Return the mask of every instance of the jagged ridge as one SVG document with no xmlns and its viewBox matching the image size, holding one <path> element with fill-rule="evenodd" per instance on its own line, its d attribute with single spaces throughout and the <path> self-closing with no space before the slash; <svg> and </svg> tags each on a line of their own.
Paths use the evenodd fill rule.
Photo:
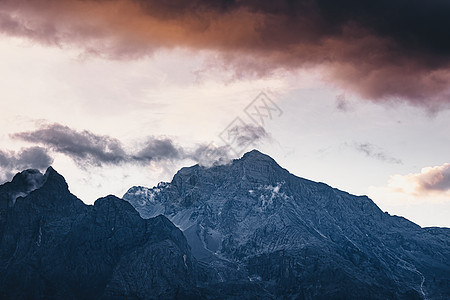
<svg viewBox="0 0 450 300">
<path fill-rule="evenodd" d="M 183 230 L 197 259 L 213 266 L 217 272 L 215 280 L 224 284 L 228 282 L 251 280 L 259 282 L 271 295 L 305 298 L 346 298 L 365 299 L 445 297 L 450 294 L 450 251 L 449 242 L 450 234 L 448 229 L 423 228 L 403 218 L 395 217 L 383 212 L 366 196 L 354 196 L 323 184 L 296 177 L 281 167 L 270 157 L 254 150 L 228 165 L 205 168 L 197 165 L 181 169 L 170 183 L 161 183 L 156 188 L 133 187 L 122 197 L 128 201 L 145 217 L 163 214 Z"/>
<path fill-rule="evenodd" d="M 196 282 L 195 261 L 191 256 L 188 244 L 180 231 L 164 216 L 143 220 L 129 203 L 113 196 L 98 199 L 93 206 L 87 205 L 70 193 L 64 178 L 51 168 L 43 175 L 33 169 L 16 175 L 11 183 L 0 186 L 0 202 L 2 209 L 0 244 L 0 287 L 3 299 L 40 299 L 44 298 L 67 299 L 122 299 L 126 297 L 133 299 L 192 297 L 196 295 Z M 20 192 L 22 196 L 13 201 L 15 194 Z M 33 185 L 31 178 L 40 184 Z"/>
</svg>

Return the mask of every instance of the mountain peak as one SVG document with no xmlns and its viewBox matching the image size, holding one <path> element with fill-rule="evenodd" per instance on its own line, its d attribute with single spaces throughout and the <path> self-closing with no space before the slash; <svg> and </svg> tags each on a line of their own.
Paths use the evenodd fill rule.
<svg viewBox="0 0 450 300">
<path fill-rule="evenodd" d="M 250 159 L 268 160 L 273 161 L 273 159 L 269 156 L 259 151 L 259 150 L 254 149 L 244 154 L 241 159 L 243 160 Z"/>
<path fill-rule="evenodd" d="M 252 150 L 252 151 L 245 153 L 241 159 L 235 161 L 236 164 L 241 166 L 244 173 L 244 177 L 250 180 L 268 184 L 274 182 L 281 181 L 282 179 L 288 172 L 279 165 L 274 159 L 267 155 L 257 150 Z"/>
<path fill-rule="evenodd" d="M 8 206 L 13 206 L 15 202 L 18 197 L 24 197 L 33 191 L 37 189 L 41 188 L 45 181 L 45 177 L 39 170 L 33 169 L 28 169 L 16 174 L 11 181 L 4 184 L 0 186 L 0 202 L 2 198 Z"/>
<path fill-rule="evenodd" d="M 139 218 L 139 214 L 130 203 L 117 197 L 113 195 L 108 195 L 108 196 L 100 198 L 95 201 L 94 206 L 98 211 L 103 211 L 107 214 L 119 214 L 117 213 L 123 214 L 134 215 L 135 218 Z"/>
<path fill-rule="evenodd" d="M 23 187 L 25 190 L 30 191 L 41 187 L 44 182 L 45 181 L 44 176 L 39 170 L 33 169 L 28 169 L 16 174 L 13 178 L 11 182 L 15 185 Z"/>
<path fill-rule="evenodd" d="M 45 183 L 41 186 L 46 188 L 47 189 L 68 190 L 68 186 L 66 182 L 64 177 L 57 172 L 52 166 L 48 167 L 44 175 Z"/>
<path fill-rule="evenodd" d="M 280 287 L 269 298 L 317 298 L 412 299 L 439 298 L 450 291 L 442 289 L 449 277 L 439 279 L 433 274 L 450 274 L 448 245 L 443 242 L 448 240 L 449 233 L 425 230 L 403 219 L 395 218 L 383 213 L 369 198 L 349 194 L 326 185 L 295 176 L 277 164 L 271 157 L 256 150 L 252 150 L 230 164 L 206 168 L 196 166 L 181 169 L 170 183 L 150 189 L 140 188 L 131 189 L 122 197 L 131 203 L 142 217 L 149 218 L 162 214 L 182 230 L 191 248 L 192 255 L 204 266 L 213 266 L 213 278 L 222 284 L 239 282 L 241 277 L 248 285 L 248 280 L 255 281 L 264 289 L 270 290 L 276 285 Z"/>
<path fill-rule="evenodd" d="M 255 149 L 244 154 L 241 159 L 237 160 L 246 164 L 252 164 L 252 165 L 256 164 L 260 164 L 271 165 L 272 167 L 281 168 L 278 164 L 273 158 L 268 155 L 261 152 Z"/>
</svg>

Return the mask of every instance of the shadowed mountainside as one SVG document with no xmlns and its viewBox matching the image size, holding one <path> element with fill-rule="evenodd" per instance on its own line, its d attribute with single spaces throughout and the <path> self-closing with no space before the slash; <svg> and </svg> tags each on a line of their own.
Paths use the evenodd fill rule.
<svg viewBox="0 0 450 300">
<path fill-rule="evenodd" d="M 92 207 L 87 205 L 70 193 L 64 178 L 50 167 L 44 175 L 32 170 L 28 170 L 16 175 L 12 182 L 0 186 L 1 217 L 0 222 L 0 288 L 3 299 L 124 299 L 133 299 L 187 297 L 195 296 L 196 273 L 193 259 L 183 234 L 166 218 L 162 216 L 144 220 L 129 203 L 113 196 L 98 199 Z"/>
<path fill-rule="evenodd" d="M 35 170 L 26 170 L 16 175 L 11 182 L 0 185 L 0 290 L 4 299 L 244 299 L 448 299 L 450 292 L 450 228 L 423 228 L 403 218 L 383 213 L 368 197 L 352 195 L 323 184 L 296 177 L 281 167 L 270 157 L 254 150 L 227 165 L 205 168 L 197 165 L 179 170 L 170 183 L 161 183 L 155 188 L 132 187 L 124 196 L 125 201 L 114 196 L 101 197 L 92 205 L 87 205 L 70 193 L 63 177 L 50 167 L 44 175 Z"/>
</svg>

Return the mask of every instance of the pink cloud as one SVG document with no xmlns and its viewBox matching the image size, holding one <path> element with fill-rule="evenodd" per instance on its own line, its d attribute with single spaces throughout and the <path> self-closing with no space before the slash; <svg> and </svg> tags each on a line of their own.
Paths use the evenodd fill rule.
<svg viewBox="0 0 450 300">
<path fill-rule="evenodd" d="M 313 1 L 224 1 L 218 2 L 173 0 L 163 1 L 115 0 L 106 1 L 94 0 L 45 0 L 39 1 L 5 0 L 0 3 L 0 32 L 6 35 L 23 37 L 49 45 L 64 47 L 77 47 L 87 53 L 111 59 L 133 59 L 150 55 L 161 49 L 181 47 L 196 50 L 210 50 L 218 54 L 221 66 L 232 69 L 238 76 L 265 76 L 279 70 L 294 71 L 303 68 L 319 67 L 324 70 L 324 77 L 331 84 L 374 101 L 402 100 L 434 111 L 450 105 L 450 43 L 447 38 L 450 32 L 450 4 L 443 1 L 426 2 L 417 0 L 408 2 L 383 0 L 375 2 L 342 0 L 338 1 L 317 0 Z"/>
</svg>

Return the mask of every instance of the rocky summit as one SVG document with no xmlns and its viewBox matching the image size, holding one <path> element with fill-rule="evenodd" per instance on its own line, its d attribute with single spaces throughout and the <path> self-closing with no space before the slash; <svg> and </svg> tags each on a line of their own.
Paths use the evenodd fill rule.
<svg viewBox="0 0 450 300">
<path fill-rule="evenodd" d="M 93 206 L 89 206 L 70 193 L 64 178 L 50 167 L 44 175 L 36 171 L 28 170 L 16 175 L 11 182 L 0 186 L 1 215 L 0 224 L 0 290 L 2 299 L 116 299 L 191 298 L 195 296 L 196 273 L 188 245 L 181 231 L 163 216 L 143 220 L 129 203 L 114 196 L 109 196 L 97 200 Z"/>
<path fill-rule="evenodd" d="M 153 188 L 133 187 L 120 199 L 112 195 L 99 199 L 92 205 L 87 205 L 70 193 L 65 179 L 51 167 L 43 174 L 35 170 L 26 170 L 16 175 L 13 180 L 0 186 L 0 299 L 450 299 L 450 228 L 423 228 L 403 218 L 383 213 L 368 197 L 351 195 L 323 184 L 296 177 L 281 167 L 270 157 L 255 150 L 228 164 L 208 168 L 197 165 L 179 170 L 170 182 L 164 182 Z"/>
<path fill-rule="evenodd" d="M 133 187 L 122 197 L 133 205 L 144 219 L 164 215 L 182 230 L 199 265 L 202 272 L 199 283 L 205 296 L 224 298 L 254 298 L 335 299 L 450 299 L 450 228 L 423 228 L 403 218 L 383 212 L 367 196 L 355 196 L 326 185 L 294 176 L 277 164 L 272 158 L 254 150 L 229 164 L 207 168 L 197 165 L 179 170 L 170 183 L 161 183 L 153 188 Z"/>
</svg>

